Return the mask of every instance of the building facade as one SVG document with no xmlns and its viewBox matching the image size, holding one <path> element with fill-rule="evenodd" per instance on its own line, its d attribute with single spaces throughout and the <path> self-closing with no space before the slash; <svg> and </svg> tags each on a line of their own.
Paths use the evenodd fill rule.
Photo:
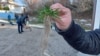
<svg viewBox="0 0 100 56">
<path fill-rule="evenodd" d="M 0 0 L 0 4 L 2 8 L 5 7 L 9 7 L 10 11 L 9 9 L 9 12 L 18 13 L 23 13 L 23 11 L 25 7 L 26 6 L 23 6 L 13 0 Z"/>
</svg>

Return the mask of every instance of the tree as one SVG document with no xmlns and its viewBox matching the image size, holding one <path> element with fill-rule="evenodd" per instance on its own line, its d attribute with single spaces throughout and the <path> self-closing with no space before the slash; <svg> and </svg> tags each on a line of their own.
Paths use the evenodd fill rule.
<svg viewBox="0 0 100 56">
<path fill-rule="evenodd" d="M 9 9 L 9 7 L 7 6 L 2 9 L 5 10 L 6 14 Z"/>
<path fill-rule="evenodd" d="M 3 9 L 1 5 L 0 6 L 0 10 L 2 10 Z"/>
<path fill-rule="evenodd" d="M 2 9 L 8 11 L 9 9 L 9 7 L 7 6 Z"/>
<path fill-rule="evenodd" d="M 82 12 L 93 9 L 93 0 L 73 0 L 73 4 L 71 4 L 77 7 L 77 9 L 76 7 L 77 12 Z"/>
</svg>

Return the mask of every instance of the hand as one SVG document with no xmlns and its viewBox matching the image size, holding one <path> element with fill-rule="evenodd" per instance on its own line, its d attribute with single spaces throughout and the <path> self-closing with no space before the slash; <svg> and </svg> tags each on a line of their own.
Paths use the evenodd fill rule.
<svg viewBox="0 0 100 56">
<path fill-rule="evenodd" d="M 51 5 L 51 9 L 55 10 L 58 9 L 59 9 L 59 18 L 61 19 L 54 19 L 55 22 L 57 27 L 61 30 L 63 30 L 68 29 L 71 23 L 72 19 L 71 13 L 70 9 L 63 6 L 59 3 L 58 3 Z"/>
</svg>

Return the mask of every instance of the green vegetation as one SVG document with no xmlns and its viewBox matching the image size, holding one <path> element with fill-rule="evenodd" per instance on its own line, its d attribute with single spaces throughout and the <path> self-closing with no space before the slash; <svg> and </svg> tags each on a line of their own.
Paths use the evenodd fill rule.
<svg viewBox="0 0 100 56">
<path fill-rule="evenodd" d="M 3 10 L 2 6 L 0 4 L 0 10 Z"/>
<path fill-rule="evenodd" d="M 7 10 L 5 11 L 9 10 L 9 7 L 8 6 L 4 7 L 3 8 L 0 4 L 0 10 Z"/>
<path fill-rule="evenodd" d="M 3 10 L 9 10 L 9 7 L 4 7 Z"/>
<path fill-rule="evenodd" d="M 48 19 L 46 17 L 50 16 L 48 17 L 52 18 L 57 18 L 59 13 L 58 14 L 58 9 L 54 10 L 50 9 L 50 7 L 48 6 L 44 6 L 43 8 L 39 10 L 38 14 L 40 14 L 38 16 L 39 22 L 43 22 L 44 19 Z"/>
</svg>

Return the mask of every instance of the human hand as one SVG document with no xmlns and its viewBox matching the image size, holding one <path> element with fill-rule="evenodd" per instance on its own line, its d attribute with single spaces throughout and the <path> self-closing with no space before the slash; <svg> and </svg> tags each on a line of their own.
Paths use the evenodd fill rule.
<svg viewBox="0 0 100 56">
<path fill-rule="evenodd" d="M 65 7 L 59 3 L 58 3 L 51 5 L 51 7 L 50 8 L 54 10 L 58 9 L 59 13 L 59 19 L 54 19 L 55 22 L 57 27 L 61 30 L 63 30 L 68 29 L 71 23 L 72 19 L 72 17 L 70 9 Z"/>
</svg>

